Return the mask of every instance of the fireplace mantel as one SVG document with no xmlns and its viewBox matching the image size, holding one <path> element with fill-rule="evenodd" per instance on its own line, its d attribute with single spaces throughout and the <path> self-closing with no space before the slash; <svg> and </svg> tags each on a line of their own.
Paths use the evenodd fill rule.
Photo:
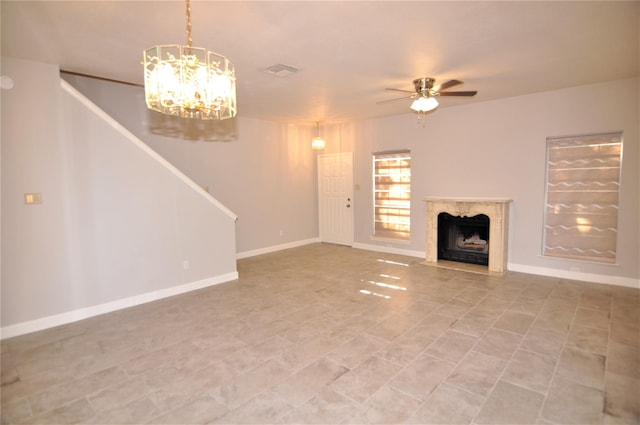
<svg viewBox="0 0 640 425">
<path fill-rule="evenodd" d="M 489 263 L 488 272 L 504 273 L 507 269 L 508 247 L 508 220 L 510 199 L 437 198 L 432 196 L 424 199 L 427 205 L 426 240 L 426 263 L 438 263 L 438 257 L 437 247 L 438 243 L 438 215 L 444 212 L 453 216 L 470 217 L 480 214 L 488 216 L 490 221 L 489 234 Z"/>
</svg>

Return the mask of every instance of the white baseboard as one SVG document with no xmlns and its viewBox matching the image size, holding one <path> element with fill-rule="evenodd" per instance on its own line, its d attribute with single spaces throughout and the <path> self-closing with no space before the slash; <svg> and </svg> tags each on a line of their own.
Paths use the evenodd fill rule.
<svg viewBox="0 0 640 425">
<path fill-rule="evenodd" d="M 264 254 L 270 253 L 301 246 L 320 242 L 320 238 L 313 238 L 309 239 L 303 240 L 267 247 L 254 250 L 237 253 L 236 258 L 238 259 L 242 259 Z"/>
<path fill-rule="evenodd" d="M 638 289 L 640 288 L 640 279 L 629 278 L 625 277 L 606 275 L 587 273 L 533 266 L 510 263 L 508 265 L 508 270 L 512 271 L 545 276 L 574 280 L 596 283 L 620 286 L 628 287 Z"/>
<path fill-rule="evenodd" d="M 3 327 L 0 330 L 0 339 L 4 339 L 50 328 L 66 324 L 126 308 L 177 295 L 199 289 L 238 279 L 238 271 L 168 288 L 138 295 L 102 304 L 63 313 Z"/>
<path fill-rule="evenodd" d="M 322 241 L 318 238 L 312 238 L 310 239 L 302 240 L 279 245 L 272 246 L 255 250 L 237 253 L 237 259 L 241 259 L 279 251 L 302 246 L 314 243 L 319 243 Z M 425 252 L 409 250 L 393 247 L 389 247 L 371 244 L 354 243 L 352 247 L 357 249 L 361 249 L 370 251 L 388 253 L 408 256 L 421 258 L 425 258 Z"/>
<path fill-rule="evenodd" d="M 402 255 L 414 257 L 423 258 L 424 259 L 426 255 L 425 251 L 421 251 L 409 250 L 395 247 L 383 246 L 371 244 L 358 243 L 354 243 L 353 248 L 361 249 L 370 251 L 386 253 Z"/>
<path fill-rule="evenodd" d="M 548 268 L 509 263 L 507 269 L 513 271 L 537 275 L 589 282 L 620 286 L 640 289 L 640 279 L 629 278 L 625 277 L 578 272 Z M 421 258 L 425 258 L 426 254 L 424 251 L 416 251 L 403 249 L 395 247 L 389 247 L 370 244 L 354 243 L 353 248 L 379 252 L 403 255 Z"/>
</svg>

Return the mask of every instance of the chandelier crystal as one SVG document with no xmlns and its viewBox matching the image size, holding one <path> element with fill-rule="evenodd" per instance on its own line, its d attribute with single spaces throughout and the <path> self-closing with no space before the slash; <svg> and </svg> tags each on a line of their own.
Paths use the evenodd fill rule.
<svg viewBox="0 0 640 425">
<path fill-rule="evenodd" d="M 202 48 L 192 47 L 190 13 L 191 15 L 190 1 L 186 0 L 187 34 L 188 46 L 176 45 L 159 45 L 144 50 L 144 64 L 145 98 L 148 108 L 165 114 L 200 120 L 220 120 L 235 117 L 237 112 L 235 70 L 233 64 L 224 56 Z"/>
</svg>

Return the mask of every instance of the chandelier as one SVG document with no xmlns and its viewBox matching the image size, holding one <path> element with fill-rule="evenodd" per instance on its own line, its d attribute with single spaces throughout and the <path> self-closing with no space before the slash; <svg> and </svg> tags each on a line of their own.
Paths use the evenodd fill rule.
<svg viewBox="0 0 640 425">
<path fill-rule="evenodd" d="M 319 122 L 317 122 L 316 125 L 316 135 L 317 136 L 312 139 L 312 149 L 315 150 L 323 150 L 325 147 L 325 140 L 320 137 Z"/>
<path fill-rule="evenodd" d="M 192 47 L 191 28 L 191 12 L 190 1 L 186 0 L 187 46 L 177 45 L 159 45 L 144 50 L 144 65 L 145 99 L 148 108 L 165 114 L 201 120 L 221 120 L 234 117 L 237 113 L 236 96 L 236 82 L 234 66 L 226 57 L 202 48 Z"/>
</svg>

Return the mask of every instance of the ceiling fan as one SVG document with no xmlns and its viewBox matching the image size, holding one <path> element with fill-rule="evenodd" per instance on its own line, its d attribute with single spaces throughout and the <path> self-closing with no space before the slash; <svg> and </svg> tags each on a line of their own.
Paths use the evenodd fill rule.
<svg viewBox="0 0 640 425">
<path fill-rule="evenodd" d="M 438 86 L 434 85 L 436 80 L 434 78 L 424 77 L 413 80 L 414 87 L 414 91 L 389 88 L 384 89 L 390 91 L 408 93 L 411 95 L 398 98 L 377 102 L 378 103 L 385 103 L 405 99 L 415 99 L 410 108 L 415 111 L 420 113 L 424 113 L 435 109 L 438 105 L 437 96 L 464 96 L 468 97 L 477 95 L 477 91 L 442 91 L 464 83 L 458 80 L 450 80 Z"/>
</svg>

